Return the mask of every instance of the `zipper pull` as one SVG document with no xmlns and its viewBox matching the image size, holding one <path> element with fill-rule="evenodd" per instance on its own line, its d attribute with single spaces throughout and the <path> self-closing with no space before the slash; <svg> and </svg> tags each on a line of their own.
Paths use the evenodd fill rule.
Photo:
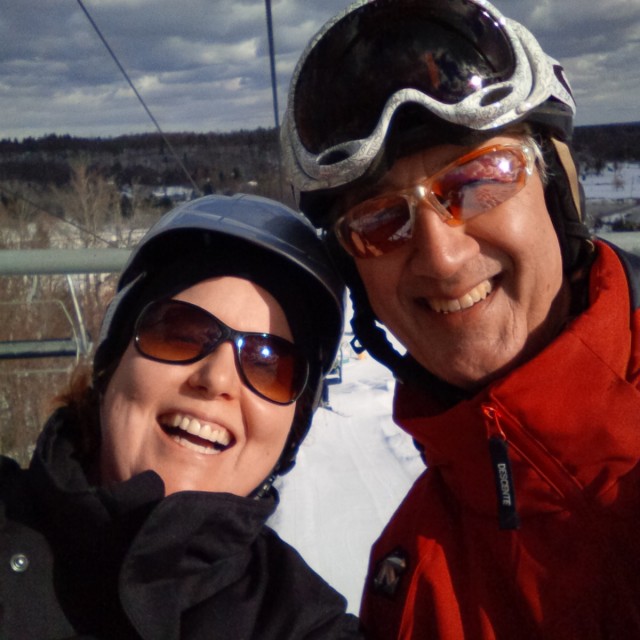
<svg viewBox="0 0 640 640">
<path fill-rule="evenodd" d="M 513 530 L 519 528 L 519 519 L 516 507 L 515 496 L 515 489 L 512 476 L 510 461 L 508 454 L 508 443 L 505 435 L 500 425 L 500 413 L 496 408 L 485 403 L 482 408 L 485 418 L 485 423 L 487 427 L 489 450 L 494 476 L 497 495 L 499 526 L 501 530 Z"/>
</svg>

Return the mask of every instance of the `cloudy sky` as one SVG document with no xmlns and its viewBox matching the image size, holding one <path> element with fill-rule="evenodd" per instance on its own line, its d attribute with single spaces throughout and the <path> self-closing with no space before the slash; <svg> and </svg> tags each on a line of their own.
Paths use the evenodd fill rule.
<svg viewBox="0 0 640 640">
<path fill-rule="evenodd" d="M 264 0 L 84 0 L 85 5 L 164 131 L 227 131 L 273 125 L 274 121 Z M 52 133 L 102 137 L 156 130 L 83 12 L 77 0 L 0 0 L 0 138 L 38 136 Z M 507 15 L 524 23 L 539 39 L 546 51 L 564 63 L 578 100 L 578 124 L 640 121 L 640 4 L 639 0 L 495 0 L 495 4 Z M 330 17 L 348 4 L 347 0 L 271 0 L 277 63 L 279 109 L 282 116 L 290 74 L 309 37 Z"/>
</svg>

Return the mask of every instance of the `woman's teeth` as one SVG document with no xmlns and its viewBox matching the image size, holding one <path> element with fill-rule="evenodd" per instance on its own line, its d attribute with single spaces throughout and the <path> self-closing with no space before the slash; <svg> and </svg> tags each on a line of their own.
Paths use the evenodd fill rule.
<svg viewBox="0 0 640 640">
<path fill-rule="evenodd" d="M 201 453 L 214 454 L 219 453 L 229 446 L 232 440 L 230 432 L 220 426 L 212 427 L 212 425 L 183 414 L 176 413 L 161 418 L 161 424 L 166 428 L 171 428 L 170 434 L 178 443 Z"/>
<path fill-rule="evenodd" d="M 493 286 L 489 280 L 485 280 L 465 294 L 461 297 L 456 299 L 440 299 L 432 298 L 428 299 L 429 307 L 434 311 L 446 314 L 470 308 L 478 302 L 485 299 L 491 293 Z"/>
</svg>

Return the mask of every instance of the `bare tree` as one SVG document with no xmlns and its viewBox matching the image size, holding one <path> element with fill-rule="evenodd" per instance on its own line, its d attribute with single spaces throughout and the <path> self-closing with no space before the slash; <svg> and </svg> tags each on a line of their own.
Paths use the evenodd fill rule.
<svg viewBox="0 0 640 640">
<path fill-rule="evenodd" d="M 104 246 L 103 237 L 112 242 L 125 232 L 113 234 L 121 218 L 117 200 L 117 190 L 99 173 L 91 170 L 87 162 L 74 163 L 71 181 L 67 187 L 52 187 L 47 190 L 47 208 L 75 224 L 71 225 L 39 211 L 33 204 L 38 194 L 24 193 L 13 199 L 4 199 L 0 206 L 0 247 L 9 248 Z M 77 338 L 80 328 L 75 315 L 75 296 L 80 305 L 84 327 L 95 340 L 105 307 L 113 292 L 115 277 L 107 277 L 102 274 L 85 274 L 67 278 L 63 275 L 4 277 L 0 279 L 0 342 Z M 64 387 L 81 354 L 75 357 L 15 359 L 0 359 L 0 453 L 11 455 L 24 465 L 29 459 L 37 436 L 51 408 L 54 395 Z"/>
</svg>

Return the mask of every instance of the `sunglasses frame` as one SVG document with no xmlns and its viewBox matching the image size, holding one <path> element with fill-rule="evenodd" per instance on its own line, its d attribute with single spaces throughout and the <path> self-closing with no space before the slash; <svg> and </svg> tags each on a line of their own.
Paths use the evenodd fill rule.
<svg viewBox="0 0 640 640">
<path fill-rule="evenodd" d="M 288 340 L 270 333 L 242 331 L 231 328 L 209 311 L 191 303 L 185 301 L 173 299 L 151 301 L 142 310 L 138 316 L 134 329 L 134 342 L 136 349 L 140 355 L 147 359 L 165 364 L 180 365 L 189 365 L 204 359 L 215 352 L 217 348 L 225 342 L 230 342 L 233 346 L 234 356 L 237 370 L 244 385 L 261 398 L 278 405 L 290 405 L 297 401 L 305 390 L 309 377 L 309 361 L 295 344 Z M 149 310 L 158 305 L 170 305 L 193 309 L 200 315 L 210 318 L 221 331 L 221 335 L 219 339 L 205 348 L 201 353 L 194 357 L 183 360 L 173 360 L 161 358 L 150 354 L 144 351 L 140 343 L 140 324 Z M 242 340 L 253 336 L 269 339 L 276 342 L 282 342 L 290 345 L 293 349 L 294 358 L 301 360 L 304 364 L 304 372 L 303 381 L 291 400 L 285 401 L 276 400 L 266 395 L 255 387 L 245 372 L 241 357 L 243 346 Z"/>
<path fill-rule="evenodd" d="M 524 177 L 523 182 L 519 189 L 497 205 L 486 210 L 477 213 L 475 217 L 496 208 L 513 197 L 525 187 L 529 177 L 532 175 L 536 160 L 534 150 L 527 143 L 513 144 L 498 143 L 487 147 L 481 147 L 459 157 L 435 173 L 425 178 L 409 188 L 385 192 L 364 200 L 351 208 L 337 219 L 333 225 L 334 231 L 341 245 L 350 256 L 360 259 L 368 259 L 388 254 L 407 243 L 411 239 L 415 223 L 416 211 L 420 203 L 427 202 L 436 212 L 444 223 L 450 226 L 458 226 L 464 224 L 466 220 L 456 217 L 441 203 L 433 189 L 433 185 L 441 178 L 455 169 L 483 156 L 500 151 L 508 150 L 518 152 L 524 161 Z M 354 245 L 348 238 L 347 233 L 354 233 L 350 226 L 356 219 L 366 219 L 367 213 L 359 218 L 354 218 L 358 211 L 374 201 L 392 197 L 400 197 L 406 201 L 409 214 L 407 221 L 410 225 L 407 234 L 394 242 L 388 251 L 381 251 L 377 254 L 368 253 L 364 254 L 354 253 Z"/>
</svg>

